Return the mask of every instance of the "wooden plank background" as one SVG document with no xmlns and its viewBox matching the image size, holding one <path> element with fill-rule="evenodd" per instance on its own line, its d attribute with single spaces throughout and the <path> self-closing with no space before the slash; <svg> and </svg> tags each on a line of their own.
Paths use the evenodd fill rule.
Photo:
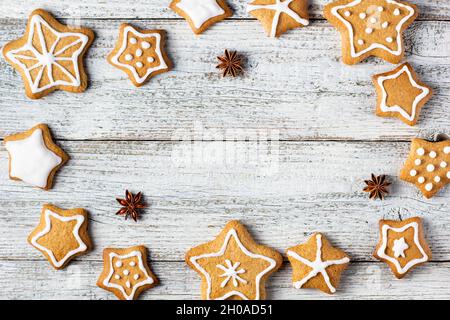
<svg viewBox="0 0 450 320">
<path fill-rule="evenodd" d="M 182 262 L 187 248 L 212 239 L 230 219 L 241 219 L 257 240 L 282 252 L 288 247 L 304 241 L 314 231 L 321 231 L 352 257 L 353 261 L 337 294 L 331 297 L 315 291 L 293 289 L 290 280 L 291 268 L 287 263 L 268 283 L 269 299 L 387 299 L 450 298 L 450 187 L 430 200 L 424 199 L 414 186 L 401 182 L 398 173 L 408 153 L 410 139 L 414 137 L 433 138 L 439 133 L 449 133 L 450 77 L 450 1 L 424 0 L 409 1 L 418 5 L 423 14 L 405 33 L 408 60 L 436 93 L 423 110 L 418 126 L 411 128 L 394 119 L 382 119 L 374 115 L 375 91 L 371 83 L 371 75 L 392 69 L 392 65 L 374 58 L 352 67 L 341 64 L 339 34 L 322 18 L 321 11 L 327 0 L 311 0 L 312 26 L 288 32 L 280 39 L 267 39 L 260 24 L 245 13 L 246 0 L 227 0 L 236 12 L 232 18 L 216 25 L 199 37 L 194 36 L 186 23 L 167 8 L 169 1 L 137 0 L 131 4 L 118 0 L 41 1 L 21 0 L 13 3 L 0 2 L 0 46 L 22 35 L 29 12 L 38 7 L 48 9 L 64 22 L 92 27 L 97 37 L 87 57 L 90 87 L 84 94 L 55 93 L 35 102 L 24 96 L 21 78 L 4 60 L 0 59 L 0 137 L 22 131 L 41 121 L 49 124 L 58 142 L 72 158 L 59 173 L 53 191 L 43 192 L 8 179 L 8 159 L 4 147 L 0 146 L 0 263 L 1 299 L 114 299 L 111 295 L 94 285 L 101 270 L 101 252 L 104 247 L 144 244 L 149 248 L 151 263 L 162 284 L 143 295 L 143 299 L 199 299 L 200 278 Z M 90 230 L 95 247 L 92 252 L 75 260 L 66 270 L 55 272 L 40 253 L 27 244 L 26 237 L 38 222 L 41 205 L 48 202 L 67 208 L 84 207 L 90 212 Z M 123 74 L 106 63 L 105 57 L 113 48 L 121 22 L 131 22 L 142 28 L 161 28 L 169 31 L 167 48 L 175 66 L 174 71 L 157 77 L 140 89 L 134 88 Z M 386 266 L 370 257 L 378 237 L 377 223 L 380 218 L 404 218 L 416 215 L 424 217 L 427 239 L 433 251 L 433 262 L 416 270 L 403 280 L 395 280 Z M 126 187 L 135 192 L 143 191 L 150 206 L 138 223 L 117 218 L 115 196 L 122 196 Z M 223 79 L 215 69 L 216 57 L 226 48 L 238 50 L 246 57 L 247 72 L 238 79 Z M 369 201 L 361 191 L 364 181 L 372 172 L 388 174 L 393 183 L 391 196 L 384 202 Z"/>
</svg>

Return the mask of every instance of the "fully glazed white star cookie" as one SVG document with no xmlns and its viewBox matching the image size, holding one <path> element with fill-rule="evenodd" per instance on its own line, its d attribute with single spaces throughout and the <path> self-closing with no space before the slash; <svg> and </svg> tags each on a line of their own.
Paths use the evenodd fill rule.
<svg viewBox="0 0 450 320">
<path fill-rule="evenodd" d="M 150 80 L 151 77 L 169 71 L 172 66 L 171 62 L 165 51 L 165 32 L 161 30 L 143 30 L 135 28 L 127 23 L 120 26 L 119 37 L 116 46 L 107 58 L 108 62 L 126 73 L 135 86 L 140 87 Z"/>
<path fill-rule="evenodd" d="M 157 285 L 158 281 L 156 277 L 151 271 L 147 262 L 147 250 L 145 246 L 135 246 L 123 249 L 115 248 L 106 248 L 103 252 L 103 259 L 104 265 L 102 273 L 97 281 L 97 285 L 102 288 L 113 293 L 121 300 L 135 300 L 144 291 Z"/>
<path fill-rule="evenodd" d="M 53 142 L 49 128 L 44 124 L 40 124 L 24 132 L 5 137 L 4 142 L 9 155 L 9 175 L 11 179 L 25 182 L 41 189 L 48 190 L 52 187 L 53 179 L 56 172 L 61 166 L 67 162 L 69 158 L 67 154 Z"/>
<path fill-rule="evenodd" d="M 404 48 L 402 36 L 403 31 L 418 17 L 418 10 L 416 6 L 405 2 L 392 0 L 339 0 L 326 5 L 324 9 L 324 17 L 340 31 L 342 39 L 342 46 L 343 62 L 347 64 L 355 64 L 365 59 L 370 56 L 376 56 L 387 61 L 395 64 L 400 62 L 404 55 Z"/>
<path fill-rule="evenodd" d="M 27 96 L 32 99 L 38 99 L 56 90 L 62 90 L 70 92 L 84 92 L 87 87 L 87 76 L 83 67 L 83 57 L 94 39 L 94 33 L 88 28 L 73 28 L 59 23 L 46 11 L 39 9 L 32 12 L 29 19 L 25 35 L 21 38 L 7 43 L 3 48 L 2 52 L 7 62 L 11 64 L 22 76 Z"/>
<path fill-rule="evenodd" d="M 45 204 L 42 209 L 40 223 L 28 237 L 28 242 L 37 249 L 41 251 L 55 269 L 62 269 L 75 257 L 86 253 L 91 247 L 91 242 L 88 234 L 87 227 L 88 222 L 87 213 L 84 209 L 78 209 L 64 210 L 49 204 Z"/>
</svg>

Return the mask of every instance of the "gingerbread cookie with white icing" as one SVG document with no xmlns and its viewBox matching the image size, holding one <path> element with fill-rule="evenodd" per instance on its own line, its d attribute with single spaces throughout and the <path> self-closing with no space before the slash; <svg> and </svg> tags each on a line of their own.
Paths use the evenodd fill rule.
<svg viewBox="0 0 450 320">
<path fill-rule="evenodd" d="M 342 39 L 342 48 L 343 62 L 347 64 L 356 64 L 370 56 L 375 56 L 395 64 L 400 62 L 404 55 L 404 47 L 402 33 L 418 16 L 418 10 L 416 6 L 402 1 L 390 0 L 339 0 L 326 5 L 324 9 L 324 15 L 326 19 L 340 31 Z"/>
<path fill-rule="evenodd" d="M 172 10 L 181 16 L 186 19 L 194 33 L 198 35 L 202 33 L 212 25 L 227 18 L 232 16 L 232 12 L 224 0 L 173 0 L 169 6 Z"/>
<path fill-rule="evenodd" d="M 421 109 L 431 97 L 433 93 L 432 88 L 422 83 L 409 63 L 405 63 L 391 71 L 373 76 L 373 81 L 377 94 L 377 103 L 376 114 L 381 117 L 394 117 L 401 120 L 408 125 L 413 126 L 417 123 Z"/>
<path fill-rule="evenodd" d="M 68 161 L 69 157 L 63 150 L 54 143 L 48 126 L 44 124 L 40 124 L 24 132 L 5 137 L 4 140 L 5 147 L 9 155 L 9 173 L 10 179 L 25 182 L 33 186 L 46 190 L 51 189 L 56 171 L 64 165 Z"/>
<path fill-rule="evenodd" d="M 147 251 L 146 247 L 141 245 L 127 248 L 106 248 L 103 252 L 103 259 L 104 265 L 103 270 L 97 282 L 99 287 L 111 292 L 120 300 L 136 300 L 142 292 L 157 285 L 158 281 L 156 277 L 151 271 L 147 261 Z"/>
<path fill-rule="evenodd" d="M 247 5 L 247 12 L 256 18 L 261 21 L 267 33 L 270 37 L 278 37 L 288 30 L 309 25 L 308 2 L 307 0 L 255 0 Z"/>
<path fill-rule="evenodd" d="M 380 240 L 374 252 L 374 257 L 387 263 L 396 277 L 401 279 L 410 271 L 414 268 L 431 260 L 432 256 L 431 251 L 424 237 L 422 222 L 421 218 L 417 217 L 413 217 L 403 221 L 385 220 L 381 220 L 379 224 L 380 232 Z"/>
<path fill-rule="evenodd" d="M 88 222 L 87 212 L 83 209 L 78 208 L 76 209 L 64 210 L 50 204 L 46 204 L 43 206 L 39 225 L 31 233 L 28 238 L 28 242 L 45 256 L 54 268 L 58 270 L 63 269 L 72 259 L 89 251 L 91 247 L 91 243 L 87 228 Z"/>
<path fill-rule="evenodd" d="M 225 227 L 218 236 L 214 240 L 191 249 L 186 254 L 186 263 L 201 276 L 202 280 L 201 287 L 201 295 L 203 300 L 262 300 L 266 298 L 265 283 L 268 277 L 280 268 L 283 260 L 281 255 L 276 251 L 267 247 L 257 244 L 242 224 L 238 221 L 231 221 Z"/>
<path fill-rule="evenodd" d="M 85 91 L 88 85 L 87 75 L 83 66 L 83 58 L 94 39 L 94 34 L 90 29 L 72 27 L 61 24 L 49 13 L 41 9 L 37 9 L 31 13 L 25 34 L 22 38 L 7 43 L 3 48 L 2 52 L 7 62 L 11 64 L 22 76 L 24 83 L 26 95 L 32 99 L 39 99 L 56 90 L 62 90 L 77 93 Z"/>
<path fill-rule="evenodd" d="M 409 156 L 405 163 L 403 168 L 400 173 L 400 179 L 416 185 L 426 198 L 430 198 L 432 197 L 450 182 L 450 140 L 446 140 L 438 142 L 432 142 L 416 138 L 412 142 Z"/>
<path fill-rule="evenodd" d="M 165 51 L 165 32 L 162 30 L 143 30 L 135 28 L 127 23 L 120 25 L 119 38 L 114 49 L 110 54 L 107 59 L 110 64 L 125 72 L 135 86 L 139 87 L 143 85 L 156 75 L 167 72 L 172 68 L 172 64 Z"/>
<path fill-rule="evenodd" d="M 341 274 L 348 266 L 350 259 L 348 255 L 343 251 L 332 246 L 322 233 L 316 233 L 311 236 L 307 242 L 288 249 L 286 254 L 292 266 L 293 270 L 292 278 L 294 288 L 298 289 L 305 288 L 315 288 L 329 294 L 334 294 L 340 282 Z"/>
</svg>

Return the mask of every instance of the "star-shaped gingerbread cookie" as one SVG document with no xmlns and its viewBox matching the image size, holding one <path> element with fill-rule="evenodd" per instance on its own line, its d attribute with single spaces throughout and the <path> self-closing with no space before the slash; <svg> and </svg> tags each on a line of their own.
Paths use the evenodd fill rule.
<svg viewBox="0 0 450 320">
<path fill-rule="evenodd" d="M 67 154 L 53 142 L 49 128 L 44 124 L 40 124 L 24 132 L 5 137 L 4 142 L 9 155 L 9 175 L 11 179 L 23 181 L 41 189 L 48 190 L 52 187 L 53 179 L 56 172 L 63 164 L 67 162 L 69 158 Z"/>
<path fill-rule="evenodd" d="M 74 258 L 87 252 L 91 247 L 91 243 L 87 229 L 88 221 L 87 212 L 83 209 L 78 208 L 69 210 L 64 210 L 49 204 L 45 204 L 42 209 L 41 216 L 39 224 L 28 237 L 28 242 L 37 249 L 41 251 L 55 269 L 62 269 Z"/>
<path fill-rule="evenodd" d="M 189 250 L 186 254 L 186 263 L 193 269 L 200 274 L 202 281 L 201 288 L 203 300 L 223 300 L 227 299 L 260 300 L 265 299 L 266 295 L 265 290 L 265 282 L 270 275 L 280 268 L 282 261 L 281 255 L 277 252 L 267 247 L 256 244 L 249 233 L 241 223 L 237 221 L 230 221 L 214 240 Z"/>
<path fill-rule="evenodd" d="M 404 55 L 404 48 L 402 36 L 403 31 L 415 20 L 418 15 L 418 10 L 416 6 L 402 1 L 386 0 L 339 0 L 326 5 L 324 9 L 324 17 L 341 32 L 342 40 L 342 46 L 343 62 L 347 64 L 355 64 L 370 56 L 376 56 L 387 61 L 395 64 L 400 62 Z"/>
<path fill-rule="evenodd" d="M 400 173 L 400 179 L 415 184 L 427 199 L 433 197 L 439 190 L 447 185 L 450 181 L 450 140 L 448 140 L 437 142 L 431 142 L 421 139 L 415 138 L 412 142 L 409 156 L 405 163 L 403 168 Z"/>
<path fill-rule="evenodd" d="M 432 89 L 420 81 L 410 64 L 405 63 L 391 71 L 373 76 L 373 82 L 376 88 L 377 96 L 377 104 L 376 115 L 383 117 L 396 117 L 412 127 L 417 123 L 421 109 L 432 96 Z"/>
<path fill-rule="evenodd" d="M 112 293 L 121 300 L 135 300 L 142 292 L 155 286 L 158 282 L 157 278 L 152 272 L 147 262 L 147 250 L 145 246 L 135 246 L 127 248 L 106 248 L 103 252 L 103 259 L 104 265 L 103 270 L 97 282 L 98 286 Z"/>
<path fill-rule="evenodd" d="M 62 90 L 76 93 L 85 91 L 88 85 L 87 76 L 83 66 L 83 58 L 94 39 L 94 33 L 88 28 L 74 28 L 61 24 L 46 11 L 39 9 L 32 12 L 29 18 L 25 35 L 21 38 L 10 42 L 4 46 L 2 51 L 5 58 L 22 76 L 27 96 L 32 99 L 38 99 L 56 90 Z"/>
<path fill-rule="evenodd" d="M 169 7 L 178 14 L 188 21 L 191 28 L 195 34 L 201 34 L 212 25 L 220 21 L 232 16 L 232 12 L 224 0 L 174 0 L 170 3 Z"/>
<path fill-rule="evenodd" d="M 288 30 L 309 25 L 308 4 L 308 0 L 253 0 L 247 7 L 247 12 L 249 13 L 262 22 L 263 26 L 270 37 L 278 37 Z"/>
<path fill-rule="evenodd" d="M 319 233 L 314 233 L 306 243 L 287 249 L 287 256 L 293 268 L 293 284 L 296 289 L 305 288 L 315 288 L 329 294 L 335 293 L 340 281 L 341 274 L 348 266 L 350 259 L 346 253 L 336 248 L 332 247 L 323 234 Z"/>
<path fill-rule="evenodd" d="M 127 23 L 120 26 L 119 37 L 116 46 L 108 57 L 108 62 L 126 73 L 135 86 L 140 87 L 150 80 L 151 77 L 168 71 L 172 68 L 172 64 L 165 51 L 165 32 L 161 30 L 143 30 L 135 28 Z"/>
<path fill-rule="evenodd" d="M 381 220 L 379 224 L 380 230 L 380 239 L 373 255 L 376 258 L 387 263 L 397 278 L 401 279 L 412 269 L 430 260 L 432 256 L 429 248 L 424 237 L 423 231 L 422 220 L 418 217 L 414 217 L 403 221 Z"/>
</svg>

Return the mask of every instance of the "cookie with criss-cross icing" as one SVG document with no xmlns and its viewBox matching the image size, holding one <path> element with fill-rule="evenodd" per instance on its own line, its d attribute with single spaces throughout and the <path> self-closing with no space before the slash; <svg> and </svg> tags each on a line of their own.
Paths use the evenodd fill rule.
<svg viewBox="0 0 450 320">
<path fill-rule="evenodd" d="M 340 31 L 342 39 L 342 48 L 343 62 L 347 64 L 355 64 L 365 59 L 370 56 L 375 56 L 395 64 L 400 62 L 404 55 L 404 47 L 402 33 L 418 16 L 418 10 L 416 6 L 403 1 L 389 0 L 339 0 L 326 5 L 324 9 L 324 15 L 326 19 Z"/>
<path fill-rule="evenodd" d="M 32 12 L 29 18 L 25 35 L 21 38 L 7 43 L 3 48 L 2 52 L 7 62 L 11 64 L 22 76 L 24 83 L 26 95 L 32 99 L 39 99 L 56 90 L 62 90 L 77 93 L 85 91 L 88 84 L 87 76 L 83 66 L 83 58 L 94 39 L 94 34 L 90 29 L 69 27 L 60 23 L 53 18 L 51 14 L 41 9 Z"/>
</svg>

